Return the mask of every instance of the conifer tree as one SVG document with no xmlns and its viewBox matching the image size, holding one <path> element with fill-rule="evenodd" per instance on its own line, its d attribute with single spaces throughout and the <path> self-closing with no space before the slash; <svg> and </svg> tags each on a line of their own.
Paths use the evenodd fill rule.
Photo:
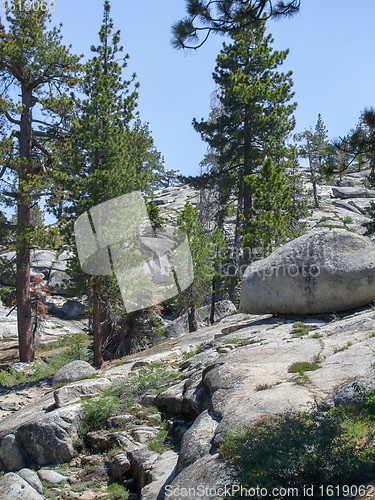
<svg viewBox="0 0 375 500">
<path fill-rule="evenodd" d="M 324 125 L 321 115 L 319 114 L 315 128 L 315 132 L 311 129 L 295 135 L 295 139 L 303 144 L 299 147 L 299 155 L 303 158 L 307 158 L 309 162 L 309 175 L 313 188 L 313 193 L 315 205 L 319 209 L 319 201 L 317 191 L 317 185 L 322 178 L 322 175 L 328 163 L 331 150 L 326 127 Z"/>
<path fill-rule="evenodd" d="M 135 82 L 136 74 L 129 80 L 123 80 L 122 73 L 127 64 L 128 54 L 119 62 L 122 50 L 120 46 L 120 32 L 113 32 L 113 22 L 110 16 L 110 3 L 106 0 L 104 4 L 103 23 L 99 33 L 100 43 L 90 49 L 96 54 L 85 64 L 85 76 L 81 90 L 84 95 L 71 131 L 72 140 L 64 145 L 65 162 L 61 164 L 60 176 L 62 189 L 65 194 L 65 220 L 71 221 L 66 227 L 68 233 L 72 234 L 72 223 L 78 216 L 97 205 L 129 192 L 141 190 L 148 191 L 153 183 L 155 171 L 161 168 L 161 157 L 154 147 L 147 125 L 143 125 L 139 120 L 133 120 L 138 96 L 137 89 L 139 84 Z M 94 364 L 99 368 L 103 362 L 102 343 L 111 330 L 110 307 L 122 302 L 119 288 L 115 277 L 82 275 L 77 262 L 75 262 L 75 277 L 81 281 L 81 289 L 88 287 L 92 301 L 92 320 L 94 340 Z M 115 227 L 110 230 L 116 231 L 116 221 L 112 221 Z"/>
<path fill-rule="evenodd" d="M 26 362 L 34 361 L 34 356 L 30 288 L 30 250 L 36 241 L 31 219 L 31 208 L 49 185 L 49 181 L 56 159 L 52 151 L 52 145 L 63 137 L 66 131 L 66 124 L 72 105 L 72 98 L 68 94 L 69 90 L 76 82 L 77 65 L 79 58 L 70 54 L 70 50 L 62 44 L 62 39 L 59 28 L 48 29 L 47 24 L 51 18 L 44 10 L 28 10 L 21 8 L 19 3 L 13 3 L 14 10 L 6 12 L 7 30 L 0 22 L 0 83 L 1 87 L 0 110 L 1 119 L 0 124 L 2 135 L 0 146 L 0 152 L 2 187 L 2 201 L 17 205 L 16 241 L 17 263 L 16 294 L 20 360 Z M 16 89 L 15 96 L 9 92 L 14 85 Z M 10 227 L 5 223 L 2 227 Z"/>
<path fill-rule="evenodd" d="M 267 256 L 272 252 L 273 248 L 284 243 L 289 235 L 289 226 L 291 218 L 291 211 L 292 203 L 291 190 L 281 166 L 275 165 L 269 157 L 259 171 L 258 175 L 253 174 L 244 180 L 251 185 L 254 194 L 253 198 L 252 215 L 244 229 L 243 247 L 249 248 L 251 253 L 257 248 L 261 246 L 263 256 Z M 253 260 L 251 255 L 249 260 Z"/>
<path fill-rule="evenodd" d="M 214 167 L 211 171 L 197 178 L 185 178 L 186 182 L 198 187 L 202 185 L 219 189 L 222 206 L 228 206 L 233 196 L 237 201 L 236 231 L 234 236 L 233 263 L 237 269 L 241 245 L 241 219 L 246 226 L 252 216 L 253 192 L 252 184 L 245 183 L 244 179 L 249 175 L 256 174 L 268 157 L 279 165 L 290 157 L 290 149 L 286 143 L 295 124 L 293 113 L 297 104 L 289 102 L 293 98 L 291 72 L 284 74 L 277 70 L 287 56 L 288 51 L 275 51 L 271 46 L 273 40 L 271 35 L 266 35 L 265 20 L 232 36 L 233 42 L 229 45 L 223 43 L 223 48 L 217 58 L 217 63 L 213 77 L 216 84 L 216 99 L 208 121 L 193 121 L 193 125 L 210 147 L 216 161 L 210 161 Z M 234 293 L 236 278 L 234 276 L 230 298 L 234 301 Z M 221 213 L 221 219 L 226 214 Z"/>
<path fill-rule="evenodd" d="M 214 267 L 212 263 L 213 249 L 212 243 L 210 238 L 204 234 L 204 231 L 198 217 L 198 211 L 190 202 L 186 202 L 184 209 L 179 215 L 177 221 L 179 226 L 187 235 L 191 253 L 194 277 L 193 283 L 177 297 L 178 306 L 183 310 L 188 310 L 189 332 L 197 331 L 196 308 L 203 304 L 204 299 L 210 294 L 212 280 L 214 276 Z"/>
</svg>

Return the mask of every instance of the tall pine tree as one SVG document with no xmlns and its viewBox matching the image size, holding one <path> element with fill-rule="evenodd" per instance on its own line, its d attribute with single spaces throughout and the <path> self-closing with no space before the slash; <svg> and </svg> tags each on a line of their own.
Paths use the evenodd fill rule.
<svg viewBox="0 0 375 500">
<path fill-rule="evenodd" d="M 34 357 L 30 290 L 30 251 L 35 242 L 31 214 L 31 209 L 41 195 L 44 188 L 49 186 L 49 181 L 56 159 L 52 151 L 52 145 L 63 137 L 66 131 L 66 119 L 71 111 L 72 99 L 68 94 L 69 88 L 75 84 L 75 74 L 79 58 L 70 54 L 69 48 L 63 45 L 59 29 L 48 30 L 47 24 L 51 17 L 43 10 L 24 10 L 19 3 L 13 3 L 14 10 L 6 12 L 8 31 L 0 22 L 0 81 L 1 89 L 0 108 L 2 136 L 0 147 L 1 173 L 3 188 L 3 195 L 9 202 L 17 205 L 16 232 L 17 271 L 16 284 L 16 294 L 20 360 L 26 362 L 33 361 Z M 14 85 L 16 89 L 15 95 L 10 94 L 10 90 Z"/>
<path fill-rule="evenodd" d="M 296 140 L 302 143 L 299 149 L 299 155 L 303 158 L 307 158 L 309 163 L 309 176 L 313 189 L 313 195 L 316 208 L 319 208 L 319 201 L 317 191 L 317 186 L 322 177 L 323 174 L 329 161 L 331 149 L 328 139 L 328 133 L 320 114 L 319 113 L 314 132 L 311 128 L 294 136 Z"/>
<path fill-rule="evenodd" d="M 62 188 L 65 194 L 65 208 L 66 216 L 71 222 L 83 213 L 97 205 L 127 193 L 140 190 L 147 191 L 152 186 L 156 171 L 162 167 L 161 158 L 155 149 L 147 126 L 141 124 L 140 120 L 133 120 L 138 94 L 134 73 L 131 80 L 123 80 L 122 73 L 127 64 L 128 54 L 119 62 L 122 49 L 119 44 L 121 33 L 113 31 L 113 22 L 110 16 L 110 3 L 106 0 L 104 4 L 104 12 L 103 23 L 99 33 L 100 44 L 90 48 L 96 55 L 85 65 L 85 77 L 82 86 L 83 99 L 80 105 L 77 118 L 74 122 L 71 135 L 72 140 L 64 145 L 65 162 L 61 164 L 60 176 Z M 92 301 L 92 319 L 94 342 L 94 364 L 99 368 L 103 362 L 102 341 L 111 328 L 109 311 L 111 303 L 122 302 L 115 276 L 82 276 L 89 288 Z M 66 226 L 72 235 L 72 225 Z M 112 221 L 115 227 L 110 230 L 116 231 L 116 221 Z"/>
<path fill-rule="evenodd" d="M 277 164 L 281 164 L 291 155 L 287 140 L 295 124 L 293 114 L 296 104 L 290 102 L 293 96 L 291 72 L 284 74 L 277 70 L 287 56 L 288 51 L 275 51 L 271 46 L 273 40 L 271 35 L 266 35 L 265 20 L 232 36 L 233 42 L 229 45 L 223 44 L 223 48 L 218 57 L 213 78 L 217 86 L 215 103 L 209 120 L 193 121 L 193 125 L 211 149 L 211 156 L 216 156 L 215 161 L 210 161 L 214 168 L 197 179 L 187 177 L 186 181 L 197 186 L 203 185 L 218 188 L 222 204 L 228 206 L 233 195 L 237 201 L 237 219 L 233 255 L 234 266 L 238 267 L 241 242 L 241 219 L 247 225 L 253 213 L 253 185 L 243 181 L 246 177 L 257 173 L 267 158 L 271 158 Z M 234 278 L 230 299 L 234 300 Z"/>
</svg>

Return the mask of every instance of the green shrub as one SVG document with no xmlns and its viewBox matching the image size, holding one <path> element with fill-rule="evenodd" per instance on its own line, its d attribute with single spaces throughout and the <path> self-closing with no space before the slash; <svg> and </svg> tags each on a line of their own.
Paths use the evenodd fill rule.
<svg viewBox="0 0 375 500">
<path fill-rule="evenodd" d="M 108 486 L 107 490 L 108 488 L 109 497 L 107 497 L 111 500 L 127 500 L 129 497 L 129 493 L 124 486 L 121 485 L 117 483 L 113 483 L 109 485 Z"/>
<path fill-rule="evenodd" d="M 157 393 L 165 389 L 165 386 L 172 381 L 181 379 L 183 376 L 170 367 L 159 364 L 153 364 L 141 369 L 136 374 L 132 376 L 125 382 L 118 384 L 114 384 L 99 396 L 94 398 L 91 398 L 83 402 L 83 415 L 79 429 L 79 435 L 82 437 L 85 433 L 102 428 L 106 428 L 106 422 L 109 417 L 126 413 L 145 418 L 149 412 L 147 408 L 139 408 L 138 406 L 141 396 L 147 393 Z"/>
<path fill-rule="evenodd" d="M 78 427 L 78 434 L 82 437 L 85 433 L 102 428 L 106 428 L 106 420 L 110 417 L 120 413 L 123 406 L 116 396 L 107 390 L 97 397 L 86 400 L 82 402 L 83 416 Z"/>
<path fill-rule="evenodd" d="M 270 494 L 274 488 L 297 488 L 299 493 L 293 493 L 293 498 L 304 498 L 303 489 L 306 485 L 313 488 L 314 498 L 322 497 L 320 487 L 327 488 L 330 484 L 334 487 L 345 485 L 361 485 L 375 473 L 375 450 L 373 444 L 374 428 L 369 425 L 367 417 L 354 419 L 352 415 L 345 415 L 338 421 L 330 413 L 310 412 L 296 413 L 288 412 L 281 415 L 266 416 L 251 426 L 229 433 L 220 449 L 222 456 L 230 467 L 234 482 L 248 489 L 253 488 L 268 488 L 268 498 L 278 498 Z M 252 498 L 263 498 L 255 493 Z M 338 491 L 334 489 L 332 499 Z M 241 498 L 238 493 L 234 498 Z"/>
<path fill-rule="evenodd" d="M 290 373 L 297 373 L 301 375 L 303 375 L 305 371 L 312 371 L 316 370 L 320 367 L 319 362 L 315 361 L 313 362 L 296 362 L 289 366 L 288 371 Z"/>
</svg>

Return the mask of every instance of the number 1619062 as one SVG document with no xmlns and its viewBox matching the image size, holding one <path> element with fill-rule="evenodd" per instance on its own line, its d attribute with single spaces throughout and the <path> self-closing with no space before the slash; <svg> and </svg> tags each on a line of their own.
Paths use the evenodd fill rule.
<svg viewBox="0 0 375 500">
<path fill-rule="evenodd" d="M 37 10 L 48 11 L 50 12 L 54 11 L 55 1 L 53 0 L 8 0 L 2 2 L 4 9 L 5 10 L 9 9 L 9 11 L 14 12 L 17 7 L 19 11 L 39 11 Z"/>
</svg>

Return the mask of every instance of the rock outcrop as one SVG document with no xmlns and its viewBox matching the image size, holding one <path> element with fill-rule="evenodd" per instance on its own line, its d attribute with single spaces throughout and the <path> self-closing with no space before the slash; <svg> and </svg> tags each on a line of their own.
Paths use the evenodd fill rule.
<svg viewBox="0 0 375 500">
<path fill-rule="evenodd" d="M 266 259 L 254 262 L 245 271 L 242 283 L 240 311 L 255 314 L 274 313 L 281 314 L 286 313 L 309 314 L 349 310 L 368 304 L 375 299 L 375 245 L 369 239 L 344 230 L 335 229 L 308 233 L 277 249 Z"/>
<path fill-rule="evenodd" d="M 70 281 L 69 276 L 66 271 L 68 261 L 72 256 L 70 252 L 64 251 L 57 258 L 55 252 L 48 250 L 33 250 L 30 255 L 31 277 L 35 276 L 38 272 L 42 273 L 48 287 L 49 293 L 54 294 L 65 294 L 67 290 L 67 286 Z M 15 251 L 0 254 L 0 282 L 4 285 L 15 286 Z"/>
</svg>

